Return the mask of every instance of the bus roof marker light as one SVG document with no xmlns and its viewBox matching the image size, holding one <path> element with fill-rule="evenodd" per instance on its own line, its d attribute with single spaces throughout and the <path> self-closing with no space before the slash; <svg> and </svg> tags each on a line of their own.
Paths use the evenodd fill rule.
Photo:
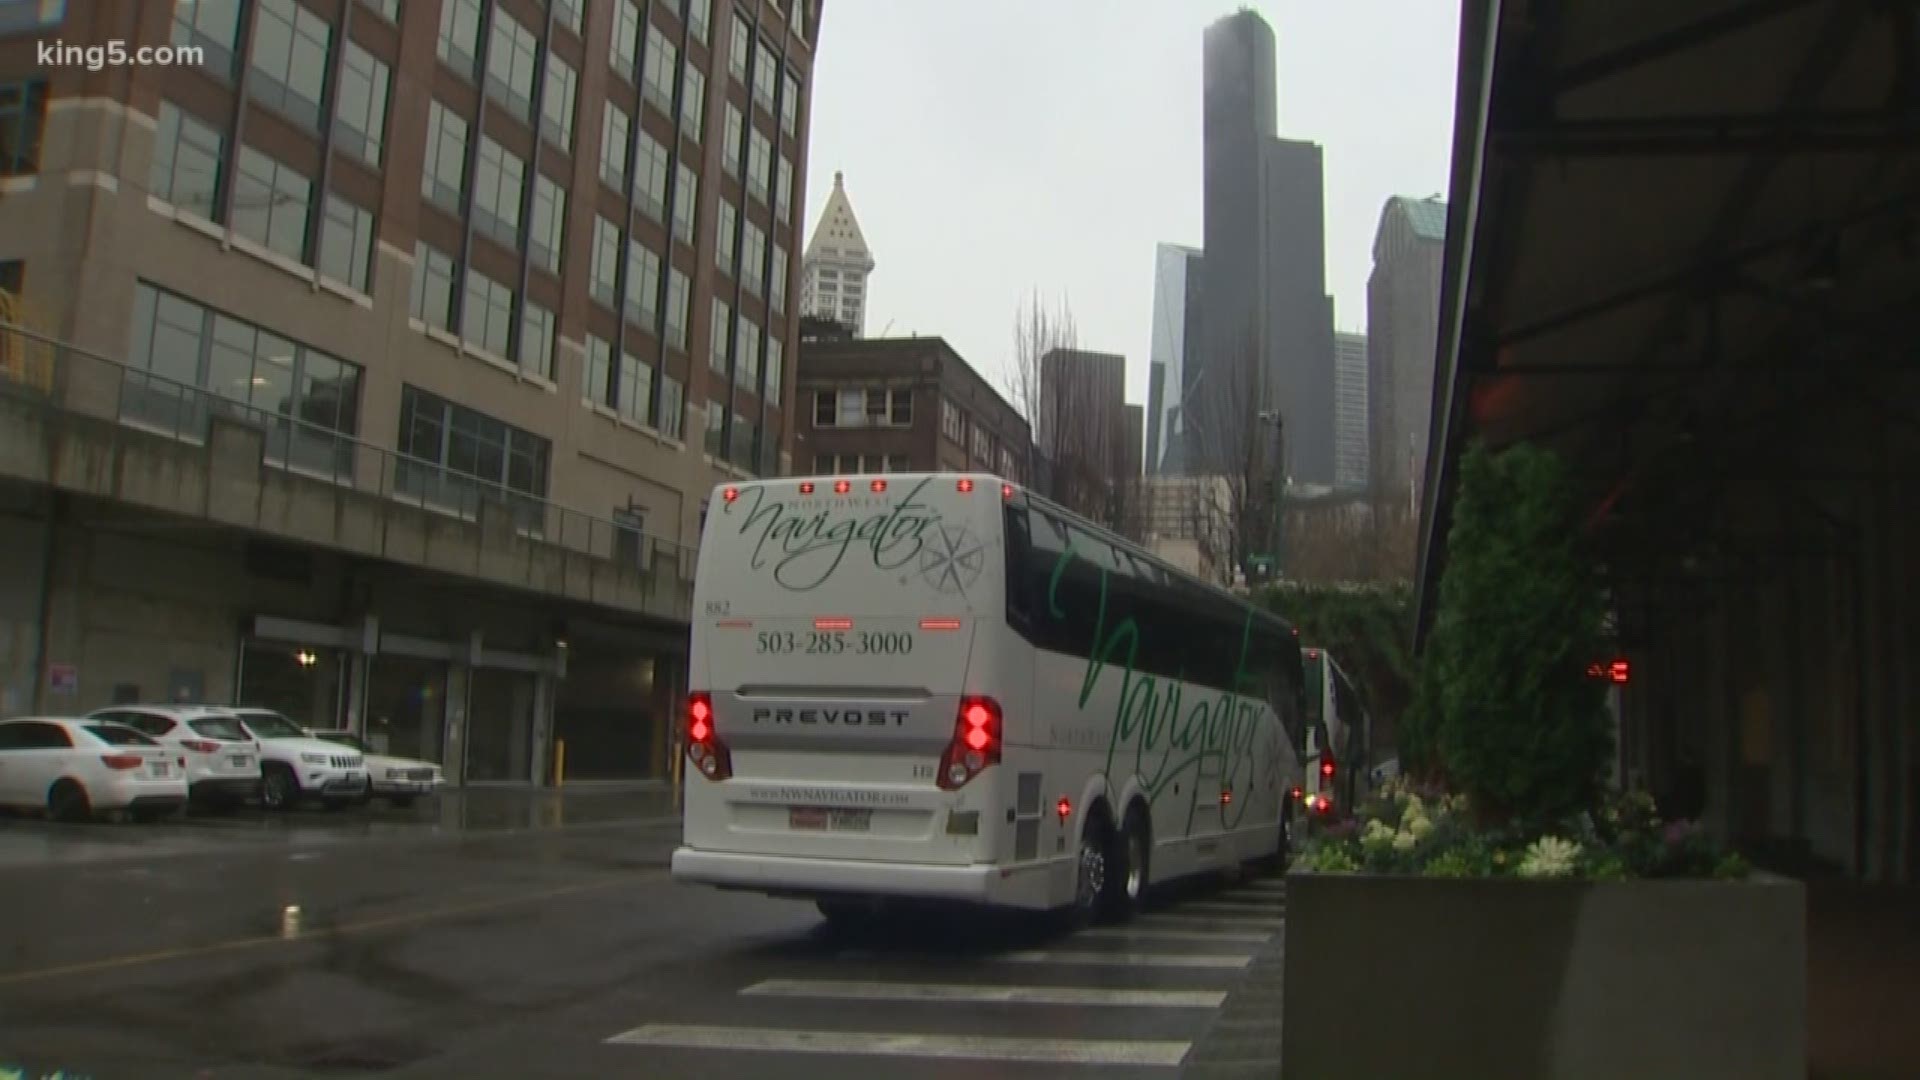
<svg viewBox="0 0 1920 1080">
<path fill-rule="evenodd" d="M 956 483 L 957 490 L 962 493 L 971 493 L 974 488 L 974 481 L 970 478 L 959 478 Z"/>
<path fill-rule="evenodd" d="M 848 480 L 842 479 L 836 481 L 834 485 L 834 491 L 838 494 L 844 494 L 849 493 L 851 489 L 851 485 Z"/>
<path fill-rule="evenodd" d="M 870 484 L 871 491 L 878 493 L 884 493 L 887 489 L 887 481 L 884 479 L 874 479 Z"/>
<path fill-rule="evenodd" d="M 739 489 L 734 486 L 728 486 L 723 491 L 723 500 L 729 503 L 736 501 L 739 496 Z"/>
<path fill-rule="evenodd" d="M 1014 485 L 1007 483 L 1003 483 L 1001 488 L 1003 499 L 1011 499 L 1015 493 Z"/>
<path fill-rule="evenodd" d="M 814 483 L 810 481 L 802 481 L 799 485 L 799 490 L 801 494 L 813 494 L 815 489 Z"/>
</svg>

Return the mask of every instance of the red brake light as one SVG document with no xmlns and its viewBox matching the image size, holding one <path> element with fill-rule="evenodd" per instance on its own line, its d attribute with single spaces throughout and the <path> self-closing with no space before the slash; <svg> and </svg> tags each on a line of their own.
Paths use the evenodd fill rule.
<svg viewBox="0 0 1920 1080">
<path fill-rule="evenodd" d="M 1063 796 L 1058 801 L 1056 805 L 1056 811 L 1058 815 L 1063 821 L 1071 815 L 1072 806 L 1070 800 Z"/>
<path fill-rule="evenodd" d="M 1318 800 L 1317 810 L 1324 814 L 1329 812 L 1331 808 L 1331 800 L 1325 796 L 1321 796 Z"/>
<path fill-rule="evenodd" d="M 1222 790 L 1220 797 L 1220 803 L 1224 806 L 1229 805 L 1232 801 L 1232 794 L 1230 790 Z"/>
<path fill-rule="evenodd" d="M 218 743 L 210 740 L 191 740 L 182 740 L 181 745 L 186 749 L 200 753 L 216 753 L 220 748 Z"/>
<path fill-rule="evenodd" d="M 886 491 L 887 487 L 887 481 L 883 479 L 876 479 L 870 482 L 870 489 L 877 494 Z"/>
<path fill-rule="evenodd" d="M 138 769 L 146 760 L 140 756 L 131 754 L 111 754 L 102 756 L 102 762 L 109 768 L 122 771 Z"/>
<path fill-rule="evenodd" d="M 1333 760 L 1329 758 L 1322 761 L 1320 768 L 1321 775 L 1324 777 L 1330 777 L 1334 775 L 1335 771 L 1335 764 Z"/>
<path fill-rule="evenodd" d="M 719 740 L 715 731 L 711 695 L 705 691 L 696 691 L 689 694 L 687 713 L 687 754 L 697 769 L 710 780 L 727 779 L 731 774 L 730 755 L 726 746 Z"/>
<path fill-rule="evenodd" d="M 1625 660 L 1614 660 L 1610 666 L 1609 673 L 1612 682 L 1619 684 L 1625 684 L 1629 682 L 1630 674 L 1629 662 Z"/>
<path fill-rule="evenodd" d="M 834 491 L 839 494 L 845 494 L 850 492 L 851 486 L 849 481 L 842 479 L 835 482 L 834 487 Z"/>
<path fill-rule="evenodd" d="M 801 494 L 812 494 L 815 489 L 815 485 L 810 481 L 804 481 L 799 484 L 799 490 Z"/>
<path fill-rule="evenodd" d="M 723 489 L 723 499 L 727 502 L 731 503 L 737 499 L 739 495 L 739 491 L 737 487 L 730 486 Z"/>
<path fill-rule="evenodd" d="M 1311 660 L 1317 660 L 1319 656 L 1319 651 L 1315 649 L 1309 649 L 1306 653 L 1306 659 Z"/>
<path fill-rule="evenodd" d="M 962 493 L 971 493 L 974 488 L 974 483 L 972 479 L 968 478 L 962 478 L 957 480 L 956 485 L 958 491 Z"/>
<path fill-rule="evenodd" d="M 1302 799 L 1304 795 L 1303 789 L 1297 786 L 1291 789 L 1291 797 L 1297 801 Z"/>
<path fill-rule="evenodd" d="M 937 786 L 944 790 L 957 790 L 983 771 L 1001 760 L 1002 714 L 999 704 L 991 697 L 967 696 L 960 699 L 954 734 L 942 756 L 936 778 Z"/>
</svg>

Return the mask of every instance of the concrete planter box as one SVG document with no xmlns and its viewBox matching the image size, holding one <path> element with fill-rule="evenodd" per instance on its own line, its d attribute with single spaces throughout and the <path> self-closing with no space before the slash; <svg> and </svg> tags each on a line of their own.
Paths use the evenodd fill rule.
<svg viewBox="0 0 1920 1080">
<path fill-rule="evenodd" d="M 1451 879 L 1295 872 L 1288 876 L 1284 959 L 1283 1060 L 1288 1080 L 1355 1077 L 1616 1080 L 1625 1077 L 1748 1080 L 1806 1080 L 1806 893 L 1799 882 L 1759 875 L 1746 881 L 1670 880 L 1600 883 L 1498 879 Z"/>
</svg>

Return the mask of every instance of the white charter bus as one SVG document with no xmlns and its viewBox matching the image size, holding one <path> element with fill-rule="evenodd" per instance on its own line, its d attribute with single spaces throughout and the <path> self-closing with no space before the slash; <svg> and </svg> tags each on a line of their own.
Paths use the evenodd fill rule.
<svg viewBox="0 0 1920 1080">
<path fill-rule="evenodd" d="M 829 920 L 840 921 L 894 900 L 947 900 L 1038 911 L 1064 910 L 1077 920 L 1130 915 L 1150 883 L 1286 857 L 1304 718 L 1302 658 L 1289 623 L 1179 571 L 1087 520 L 989 475 L 939 473 L 765 480 L 716 488 L 706 517 L 697 564 L 685 737 L 688 760 L 683 842 L 671 859 L 675 879 L 816 901 Z"/>
</svg>

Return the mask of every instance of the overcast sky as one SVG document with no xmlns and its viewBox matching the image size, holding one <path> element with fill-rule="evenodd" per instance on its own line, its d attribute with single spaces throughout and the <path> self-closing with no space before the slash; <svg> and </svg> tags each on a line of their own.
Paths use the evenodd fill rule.
<svg viewBox="0 0 1920 1080">
<path fill-rule="evenodd" d="M 1258 10 L 1276 33 L 1280 136 L 1321 143 L 1326 163 L 1327 272 L 1339 329 L 1363 330 L 1372 238 L 1387 197 L 1444 194 L 1448 184 L 1458 13 L 1454 0 L 1259 0 L 826 0 L 814 86 L 805 232 L 810 240 L 838 169 L 878 266 L 869 281 L 867 336 L 941 335 L 1003 392 L 1017 305 L 1034 289 L 1071 305 L 1082 346 L 1128 357 L 1128 401 L 1145 404 L 1155 243 L 1201 244 L 1201 35 L 1207 24 L 1244 6 Z"/>
</svg>

